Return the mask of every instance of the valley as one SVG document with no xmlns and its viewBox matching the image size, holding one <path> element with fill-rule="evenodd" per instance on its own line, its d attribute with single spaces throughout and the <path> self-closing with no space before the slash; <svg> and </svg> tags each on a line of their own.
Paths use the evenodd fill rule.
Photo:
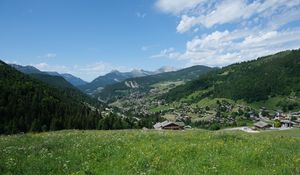
<svg viewBox="0 0 300 175">
<path fill-rule="evenodd" d="M 299 119 L 300 103 L 300 61 L 300 50 L 282 52 L 250 61 L 231 65 L 221 68 L 212 68 L 205 66 L 195 66 L 177 70 L 164 68 L 154 71 L 135 70 L 123 73 L 116 71 L 100 76 L 90 83 L 74 85 L 69 79 L 64 78 L 63 74 L 43 72 L 33 67 L 27 66 L 12 65 L 12 67 L 30 76 L 35 81 L 40 81 L 50 87 L 56 89 L 66 95 L 71 96 L 88 109 L 89 116 L 95 116 L 84 126 L 75 126 L 62 119 L 64 127 L 52 126 L 54 122 L 52 118 L 46 119 L 44 124 L 35 124 L 43 121 L 39 119 L 34 122 L 30 120 L 26 129 L 18 123 L 25 118 L 17 116 L 11 121 L 8 128 L 3 130 L 7 132 L 52 130 L 51 128 L 72 129 L 124 129 L 147 128 L 152 129 L 155 124 L 164 120 L 182 122 L 189 127 L 216 130 L 230 127 L 247 126 L 252 127 L 256 122 L 263 121 L 271 125 L 275 124 L 278 117 L 282 120 L 290 120 L 297 125 Z M 3 108 L 2 112 L 4 116 L 8 114 L 9 108 Z M 83 89 L 83 87 L 94 87 L 94 90 Z M 36 118 L 32 113 L 28 113 L 29 117 Z M 48 103 L 48 108 L 55 104 Z M 79 118 L 84 117 L 80 113 Z M 3 103 L 10 104 L 8 101 Z"/>
<path fill-rule="evenodd" d="M 260 121 L 262 117 L 266 117 L 270 119 L 269 123 L 272 124 L 271 120 L 279 116 L 291 117 L 293 112 L 300 111 L 299 85 L 300 79 L 300 74 L 299 51 L 288 51 L 258 59 L 258 60 L 228 66 L 221 69 L 213 69 L 206 74 L 198 74 L 199 78 L 195 76 L 192 81 L 181 77 L 179 72 L 175 78 L 166 74 L 161 74 L 161 77 L 168 76 L 169 79 L 150 77 L 143 77 L 129 80 L 119 83 L 104 88 L 102 93 L 100 92 L 98 98 L 108 102 L 109 106 L 118 108 L 128 116 L 150 116 L 157 115 L 164 119 L 172 121 L 181 121 L 193 127 L 197 127 L 215 130 L 226 127 L 247 126 L 253 126 L 254 123 Z M 126 86 L 126 82 L 130 80 L 134 82 L 139 86 L 135 87 Z M 187 69 L 182 72 L 190 71 L 191 75 L 192 70 Z M 146 126 L 151 128 L 150 124 Z"/>
<path fill-rule="evenodd" d="M 300 0 L 126 0 L 0 0 L 0 175 L 300 175 Z"/>
</svg>

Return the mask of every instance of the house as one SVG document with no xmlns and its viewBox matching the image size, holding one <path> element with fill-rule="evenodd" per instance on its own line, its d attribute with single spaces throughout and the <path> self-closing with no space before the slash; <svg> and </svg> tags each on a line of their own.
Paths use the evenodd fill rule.
<svg viewBox="0 0 300 175">
<path fill-rule="evenodd" d="M 271 127 L 271 125 L 263 121 L 260 121 L 254 124 L 254 129 L 267 129 Z"/>
<path fill-rule="evenodd" d="M 161 122 L 156 123 L 153 127 L 158 130 L 164 129 L 169 130 L 183 130 L 185 126 L 186 125 L 182 122 L 175 122 L 169 121 L 165 121 L 163 122 L 159 123 Z"/>
<path fill-rule="evenodd" d="M 289 128 L 294 126 L 292 125 L 294 125 L 298 124 L 294 122 L 289 120 L 280 120 L 281 124 L 281 127 Z"/>
<path fill-rule="evenodd" d="M 296 118 L 298 119 L 293 121 L 298 125 L 300 125 L 300 118 Z"/>
</svg>

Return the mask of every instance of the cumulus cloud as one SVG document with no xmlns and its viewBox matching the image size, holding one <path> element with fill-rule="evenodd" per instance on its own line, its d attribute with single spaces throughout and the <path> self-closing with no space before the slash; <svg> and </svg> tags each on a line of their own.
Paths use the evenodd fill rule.
<svg viewBox="0 0 300 175">
<path fill-rule="evenodd" d="M 181 18 L 181 20 L 177 27 L 177 32 L 182 33 L 186 32 L 196 24 L 198 23 L 199 19 L 195 17 L 194 16 L 190 17 L 186 15 L 183 15 Z"/>
<path fill-rule="evenodd" d="M 292 0 L 255 0 L 251 1 L 247 0 L 200 0 L 190 1 L 186 0 L 187 4 L 183 6 L 184 0 L 180 1 L 156 0 L 156 7 L 163 12 L 177 16 L 180 20 L 176 28 L 177 32 L 181 34 L 190 31 L 189 35 L 194 35 L 192 39 L 186 42 L 186 47 L 185 51 L 180 53 L 173 48 L 163 50 L 154 57 L 164 57 L 182 60 L 186 60 L 188 65 L 201 64 L 212 66 L 222 66 L 237 62 L 253 59 L 261 56 L 289 49 L 296 49 L 300 47 L 300 30 L 299 25 L 289 25 L 291 22 L 300 20 L 300 1 Z"/>
<path fill-rule="evenodd" d="M 220 25 L 228 23 L 235 23 L 239 24 L 243 21 L 247 20 L 246 23 L 249 24 L 255 24 L 258 20 L 263 21 L 268 20 L 270 21 L 269 25 L 276 25 L 277 21 L 270 19 L 277 18 L 281 18 L 280 22 L 285 23 L 298 19 L 300 19 L 299 12 L 299 7 L 300 1 L 290 0 L 256 0 L 252 1 L 242 0 L 214 0 L 210 1 L 200 0 L 194 0 L 190 1 L 186 0 L 173 1 L 169 0 L 158 0 L 156 3 L 157 8 L 162 11 L 168 13 L 174 14 L 182 17 L 177 27 L 177 30 L 180 34 L 188 31 L 192 28 L 196 26 L 202 26 L 208 28 L 210 28 L 216 25 Z"/>
<path fill-rule="evenodd" d="M 291 49 L 295 49 L 299 48 L 300 44 L 300 28 L 294 28 L 296 29 L 281 31 L 283 32 L 271 31 L 245 30 L 237 30 L 230 32 L 227 30 L 222 32 L 216 31 L 208 35 L 205 35 L 201 37 L 195 37 L 190 41 L 186 42 L 186 51 L 182 53 L 176 52 L 175 49 L 164 50 L 157 56 L 171 58 L 181 60 L 187 60 L 189 65 L 199 64 L 213 66 L 222 66 L 251 59 L 281 51 Z"/>
<path fill-rule="evenodd" d="M 196 7 L 199 4 L 206 1 L 207 0 L 158 0 L 155 5 L 158 9 L 162 11 L 167 13 L 178 14 L 186 10 L 189 10 Z"/>
</svg>

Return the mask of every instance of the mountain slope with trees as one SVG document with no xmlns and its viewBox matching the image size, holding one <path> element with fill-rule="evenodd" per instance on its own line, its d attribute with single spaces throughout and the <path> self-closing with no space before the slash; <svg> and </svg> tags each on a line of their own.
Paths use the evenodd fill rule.
<svg viewBox="0 0 300 175">
<path fill-rule="evenodd" d="M 226 98 L 236 100 L 241 99 L 251 103 L 252 102 L 266 100 L 271 97 L 280 95 L 284 96 L 293 95 L 299 96 L 300 90 L 300 50 L 293 50 L 277 53 L 277 54 L 259 58 L 255 60 L 235 64 L 222 68 L 223 69 L 213 71 L 205 75 L 203 75 L 199 78 L 184 85 L 179 86 L 171 90 L 161 97 L 169 101 L 177 101 L 188 96 L 197 91 L 202 91 L 205 93 L 201 93 L 193 99 L 197 101 L 206 97 L 219 98 Z"/>
<path fill-rule="evenodd" d="M 77 128 L 78 129 L 95 129 L 98 123 L 101 119 L 99 108 L 101 109 L 101 105 L 93 100 L 89 100 L 95 102 L 91 105 L 89 105 L 86 101 L 88 97 L 81 95 L 74 91 L 57 89 L 35 79 L 18 71 L 1 61 L 0 62 L 0 129 L 0 133 L 12 133 L 34 131 L 40 131 L 53 130 Z M 93 105 L 97 105 L 96 108 L 92 109 Z"/>
<path fill-rule="evenodd" d="M 51 80 L 55 79 L 62 84 L 66 85 L 67 83 L 67 82 L 76 87 L 81 86 L 87 84 L 85 81 L 73 75 L 64 73 L 62 74 L 57 73 L 59 72 L 47 72 L 41 71 L 38 69 L 32 66 L 23 66 L 15 64 L 10 64 L 12 67 L 25 74 L 31 75 L 34 74 L 41 74 L 39 75 L 35 75 L 36 78 L 41 78 L 42 81 L 47 79 L 51 81 L 45 83 L 51 84 L 55 83 Z M 66 82 L 61 82 L 64 81 L 57 77 L 62 77 Z M 48 76 L 54 76 L 54 77 L 50 77 Z M 58 84 L 57 82 L 56 85 Z M 56 78 L 54 78 L 55 76 Z M 44 75 L 46 76 L 43 76 Z"/>
<path fill-rule="evenodd" d="M 29 76 L 30 76 L 49 85 L 50 86 L 57 88 L 64 89 L 76 89 L 72 84 L 67 81 L 62 77 L 60 76 L 56 76 L 45 74 L 29 74 Z"/>
</svg>

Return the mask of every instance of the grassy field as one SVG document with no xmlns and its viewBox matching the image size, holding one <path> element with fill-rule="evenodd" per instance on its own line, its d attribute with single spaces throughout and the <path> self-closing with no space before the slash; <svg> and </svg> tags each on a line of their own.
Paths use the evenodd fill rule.
<svg viewBox="0 0 300 175">
<path fill-rule="evenodd" d="M 251 174 L 255 175 L 266 174 L 300 174 L 300 129 L 294 129 L 296 130 L 264 132 L 256 134 L 251 134 L 234 131 L 221 131 L 213 132 L 200 130 L 180 131 L 147 131 L 137 130 L 115 131 L 64 131 L 44 133 L 6 136 L 0 136 L 0 174 L 26 175 L 35 174 L 85 174 L 89 175 L 96 174 L 201 174 L 226 174 L 230 175 L 239 174 Z"/>
</svg>

